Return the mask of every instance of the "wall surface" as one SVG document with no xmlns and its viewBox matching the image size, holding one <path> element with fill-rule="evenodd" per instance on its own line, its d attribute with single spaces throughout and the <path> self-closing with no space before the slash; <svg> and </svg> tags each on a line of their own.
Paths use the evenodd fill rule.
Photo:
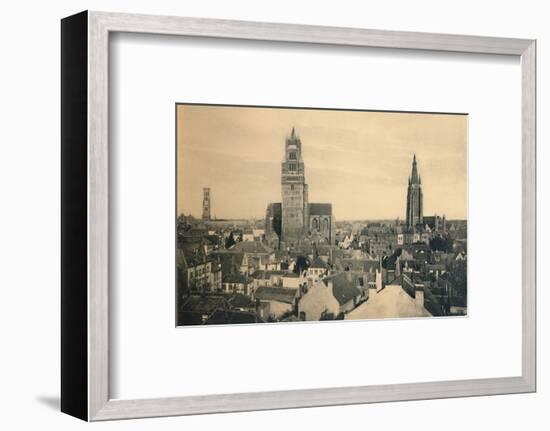
<svg viewBox="0 0 550 431">
<path fill-rule="evenodd" d="M 550 298 L 545 290 L 550 278 L 543 268 L 550 257 L 547 244 L 549 225 L 542 222 L 549 217 L 548 191 L 550 171 L 542 168 L 550 163 L 545 105 L 550 96 L 544 77 L 549 54 L 550 30 L 546 2 L 525 0 L 512 2 L 468 0 L 445 2 L 432 0 L 374 2 L 341 0 L 334 2 L 283 0 L 262 2 L 242 0 L 226 1 L 209 0 L 178 2 L 164 0 L 150 1 L 63 0 L 55 2 L 22 1 L 3 3 L 0 21 L 2 66 L 0 70 L 0 101 L 2 110 L 0 132 L 0 176 L 2 207 L 0 214 L 0 268 L 2 348 L 0 372 L 2 413 L 0 421 L 4 429 L 83 429 L 84 423 L 59 413 L 59 383 L 60 187 L 60 36 L 59 19 L 84 9 L 357 27 L 532 38 L 538 39 L 538 167 L 538 235 L 538 332 L 539 390 L 536 394 L 324 408 L 128 421 L 89 425 L 114 430 L 130 429 L 157 430 L 180 429 L 242 429 L 282 430 L 301 429 L 332 430 L 338 427 L 384 430 L 402 429 L 445 430 L 489 429 L 510 430 L 522 429 L 543 430 L 549 427 L 550 379 L 546 370 L 548 362 L 547 346 L 550 321 L 543 311 L 548 308 Z"/>
</svg>

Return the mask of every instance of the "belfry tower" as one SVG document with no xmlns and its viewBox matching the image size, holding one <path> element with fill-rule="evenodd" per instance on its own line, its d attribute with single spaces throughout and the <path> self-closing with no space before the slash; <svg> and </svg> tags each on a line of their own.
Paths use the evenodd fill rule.
<svg viewBox="0 0 550 431">
<path fill-rule="evenodd" d="M 418 225 L 423 223 L 423 196 L 421 184 L 421 178 L 418 174 L 416 157 L 414 154 L 412 165 L 412 171 L 408 181 L 406 220 L 406 225 L 408 229 L 411 229 Z"/>
<path fill-rule="evenodd" d="M 203 194 L 202 215 L 202 219 L 205 220 L 211 220 L 211 199 L 210 188 L 203 188 Z"/>
<path fill-rule="evenodd" d="M 293 245 L 299 242 L 307 232 L 309 221 L 308 208 L 308 186 L 305 181 L 305 169 L 302 157 L 302 144 L 300 139 L 293 128 L 290 135 L 285 139 L 285 153 L 281 168 L 282 203 L 281 210 L 281 242 L 287 246 Z"/>
</svg>

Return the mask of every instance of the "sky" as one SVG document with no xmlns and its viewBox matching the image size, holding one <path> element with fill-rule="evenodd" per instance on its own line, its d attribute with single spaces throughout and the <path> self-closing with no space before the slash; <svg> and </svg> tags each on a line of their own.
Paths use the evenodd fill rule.
<svg viewBox="0 0 550 431">
<path fill-rule="evenodd" d="M 177 105 L 177 212 L 200 217 L 202 213 L 202 187 L 211 187 L 212 218 L 263 218 L 269 202 L 281 202 L 281 164 L 283 160 L 285 139 L 294 126 L 302 142 L 302 153 L 309 190 L 309 202 L 332 203 L 335 220 L 405 219 L 407 185 L 414 153 L 422 180 L 424 200 L 424 215 L 445 214 L 448 219 L 467 219 L 467 156 L 468 116 L 460 114 L 440 114 L 246 107 L 197 105 Z"/>
</svg>

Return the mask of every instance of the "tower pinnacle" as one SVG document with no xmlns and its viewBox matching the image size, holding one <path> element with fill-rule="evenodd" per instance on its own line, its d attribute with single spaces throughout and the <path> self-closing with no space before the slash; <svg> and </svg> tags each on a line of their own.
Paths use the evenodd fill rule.
<svg viewBox="0 0 550 431">
<path fill-rule="evenodd" d="M 412 167 L 411 179 L 411 183 L 414 184 L 418 184 L 420 183 L 418 174 L 417 167 L 416 155 L 414 153 Z"/>
</svg>

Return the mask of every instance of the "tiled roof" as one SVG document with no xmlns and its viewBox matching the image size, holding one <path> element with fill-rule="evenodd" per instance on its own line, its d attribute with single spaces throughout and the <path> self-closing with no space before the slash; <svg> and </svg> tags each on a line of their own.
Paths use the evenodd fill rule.
<svg viewBox="0 0 550 431">
<path fill-rule="evenodd" d="M 239 272 L 239 267 L 243 264 L 244 255 L 243 253 L 229 252 L 216 252 L 211 255 L 218 260 L 221 265 L 223 275 L 224 274 L 235 273 Z"/>
<path fill-rule="evenodd" d="M 222 281 L 222 283 L 229 283 L 244 284 L 248 284 L 250 281 L 247 277 L 240 273 L 235 273 L 223 274 L 223 272 L 222 271 L 223 276 Z"/>
<path fill-rule="evenodd" d="M 388 285 L 383 289 L 370 295 L 367 301 L 357 307 L 345 316 L 345 320 L 364 319 L 376 319 L 387 318 L 410 317 L 424 317 L 431 316 L 430 312 L 420 305 L 404 291 L 402 287 L 398 285 Z"/>
<path fill-rule="evenodd" d="M 254 303 L 251 299 L 251 298 L 243 294 L 236 293 L 231 296 L 228 300 L 232 307 L 239 308 L 253 307 Z"/>
<path fill-rule="evenodd" d="M 328 203 L 310 203 L 309 206 L 309 214 L 312 215 L 324 215 L 331 216 L 332 214 L 332 204 Z"/>
<path fill-rule="evenodd" d="M 353 270 L 360 271 L 370 272 L 374 272 L 378 269 L 380 264 L 378 260 L 366 259 L 342 259 L 342 264 L 348 267 Z"/>
<path fill-rule="evenodd" d="M 229 307 L 226 301 L 222 296 L 212 295 L 213 296 L 208 295 L 204 296 L 198 295 L 191 295 L 183 299 L 179 309 L 183 312 L 187 311 L 198 312 L 208 314 L 217 309 L 224 309 Z"/>
<path fill-rule="evenodd" d="M 355 297 L 359 296 L 362 292 L 356 287 L 357 277 L 349 273 L 343 272 L 345 273 L 340 273 L 332 277 L 333 291 L 333 295 L 339 303 L 341 305 L 345 304 L 351 300 Z M 347 279 L 350 275 L 351 280 Z"/>
<path fill-rule="evenodd" d="M 240 242 L 236 244 L 234 248 L 236 251 L 251 254 L 270 254 L 274 252 L 271 248 L 257 241 L 243 241 L 245 242 Z"/>
<path fill-rule="evenodd" d="M 294 274 L 283 270 L 257 270 L 250 276 L 253 278 L 259 280 L 266 280 L 273 276 L 283 276 L 285 277 L 290 275 L 288 274 Z"/>
<path fill-rule="evenodd" d="M 254 295 L 256 299 L 267 301 L 272 301 L 270 300 L 292 304 L 296 297 L 297 289 L 282 288 L 274 287 L 268 287 L 260 286 L 256 291 Z"/>
<path fill-rule="evenodd" d="M 313 268 L 328 269 L 328 265 L 319 257 L 316 257 L 310 266 L 310 268 Z"/>
</svg>

